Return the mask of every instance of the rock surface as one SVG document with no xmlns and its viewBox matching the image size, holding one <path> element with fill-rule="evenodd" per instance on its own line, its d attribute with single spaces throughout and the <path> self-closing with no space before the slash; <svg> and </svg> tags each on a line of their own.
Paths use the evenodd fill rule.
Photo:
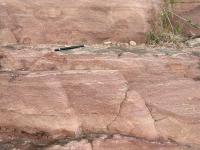
<svg viewBox="0 0 200 150">
<path fill-rule="evenodd" d="M 78 149 L 85 150 L 126 150 L 150 150 L 148 149 L 157 150 L 184 150 L 191 149 L 184 146 L 179 146 L 175 144 L 168 144 L 170 145 L 163 144 L 159 143 L 161 144 L 150 143 L 145 141 L 141 142 L 142 141 L 132 138 L 128 137 L 124 137 L 117 135 L 112 138 L 103 139 L 101 138 L 97 138 L 93 141 L 91 143 L 86 140 L 83 140 L 79 142 L 75 142 L 73 141 L 63 146 L 57 145 L 48 148 L 45 150 L 80 150 Z"/>
<path fill-rule="evenodd" d="M 192 47 L 196 47 L 200 46 L 200 38 L 197 38 L 189 40 L 186 42 L 188 46 Z"/>
<path fill-rule="evenodd" d="M 88 150 L 119 149 L 151 149 L 196 150 L 200 148 L 199 134 L 200 124 L 199 112 L 200 108 L 200 83 L 198 79 L 200 78 L 200 61 L 198 56 L 194 56 L 189 52 L 180 51 L 175 54 L 170 55 L 169 51 L 164 53 L 160 50 L 148 53 L 148 50 L 142 52 L 132 47 L 123 53 L 119 52 L 114 48 L 102 49 L 100 51 L 107 51 L 107 53 L 91 52 L 83 54 L 89 47 L 81 49 L 82 54 L 54 52 L 47 48 L 43 48 L 9 45 L 7 46 L 2 46 L 0 52 L 0 64 L 1 68 L 0 73 L 0 136 L 3 141 L 9 137 L 31 139 L 24 145 L 30 148 L 34 142 L 43 141 L 48 141 L 42 148 L 51 150 L 62 149 L 73 150 L 84 149 Z M 55 141 L 65 139 L 64 145 L 60 143 Z M 11 144 L 16 145 L 12 138 L 12 140 L 7 139 Z M 53 140 L 56 144 L 48 144 Z M 0 145 L 5 146 L 3 142 Z"/>
<path fill-rule="evenodd" d="M 160 1 L 138 0 L 126 0 L 126 3 L 122 0 L 108 0 L 104 1 L 98 0 L 93 1 L 89 0 L 66 0 L 68 1 L 58 0 L 51 1 L 45 0 L 41 1 L 41 0 L 30 1 L 26 0 L 0 0 L 0 43 L 5 43 L 9 42 L 14 43 L 22 43 L 26 44 L 33 43 L 68 43 L 66 44 L 74 43 L 93 43 L 111 40 L 114 41 L 128 42 L 131 40 L 138 42 L 144 41 L 145 33 L 149 31 L 151 27 L 151 23 L 154 19 L 156 13 L 160 7 Z"/>
<path fill-rule="evenodd" d="M 51 1 L 45 0 L 42 1 L 38 0 L 31 1 L 25 0 L 0 0 L 0 43 L 15 43 L 32 44 L 36 43 L 41 44 L 53 43 L 55 44 L 62 43 L 66 44 L 87 43 L 94 43 L 108 41 L 114 41 L 127 42 L 132 41 L 141 42 L 145 42 L 145 34 L 152 30 L 152 25 L 163 6 L 163 0 L 126 0 L 126 3 L 122 0 L 109 0 L 104 1 L 98 0 L 93 1 L 89 0 L 66 0 L 68 1 L 58 0 Z M 200 18 L 199 20 L 200 10 L 199 1 L 191 2 L 191 0 L 184 0 L 184 2 L 176 2 L 173 6 L 173 11 L 179 15 L 187 19 L 190 18 L 195 24 L 200 24 Z M 190 35 L 200 35 L 199 29 L 192 28 L 184 22 L 185 31 Z M 178 17 L 176 20 L 181 21 Z"/>
</svg>

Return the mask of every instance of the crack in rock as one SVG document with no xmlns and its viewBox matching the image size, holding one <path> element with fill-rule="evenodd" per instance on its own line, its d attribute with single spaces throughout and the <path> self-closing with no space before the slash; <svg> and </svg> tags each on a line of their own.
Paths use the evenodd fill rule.
<svg viewBox="0 0 200 150">
<path fill-rule="evenodd" d="M 154 127 L 155 125 L 156 120 L 152 114 L 152 109 L 150 105 L 146 102 L 145 101 L 145 105 L 147 109 L 148 110 L 151 117 L 154 121 Z"/>
<path fill-rule="evenodd" d="M 127 99 L 127 97 L 129 89 L 128 86 L 125 92 L 125 95 L 119 106 L 119 110 L 115 117 L 107 126 L 107 130 L 109 131 L 111 129 L 109 129 L 112 124 L 117 120 L 121 113 L 122 108 L 124 104 Z"/>
<path fill-rule="evenodd" d="M 111 136 L 106 134 L 90 134 L 79 138 L 71 139 L 56 140 L 46 144 L 41 147 L 42 148 L 48 148 L 55 145 L 59 145 L 63 146 L 66 145 L 66 146 L 72 142 L 78 142 L 85 141 L 90 144 L 92 150 L 94 150 L 94 142 L 100 140 L 100 141 L 113 140 L 126 140 L 132 142 L 130 141 L 144 142 L 142 143 L 154 144 L 162 146 L 171 146 L 169 145 L 180 146 L 186 148 L 193 148 L 190 146 L 181 144 L 169 139 L 168 141 L 151 141 L 141 138 L 131 136 L 127 136 L 119 134 L 115 134 Z"/>
<path fill-rule="evenodd" d="M 155 122 L 157 122 L 167 119 L 169 117 L 165 117 L 158 119 L 154 119 Z"/>
</svg>

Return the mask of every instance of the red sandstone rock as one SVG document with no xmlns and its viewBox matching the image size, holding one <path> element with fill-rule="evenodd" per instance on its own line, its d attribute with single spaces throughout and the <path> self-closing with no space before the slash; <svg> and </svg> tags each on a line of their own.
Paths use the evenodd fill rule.
<svg viewBox="0 0 200 150">
<path fill-rule="evenodd" d="M 149 31 L 151 27 L 151 23 L 154 19 L 155 13 L 159 8 L 160 2 L 156 1 L 143 0 L 137 1 L 128 0 L 125 2 L 122 0 L 114 0 L 104 1 L 98 0 L 94 1 L 86 0 L 76 0 L 78 1 L 69 0 L 65 1 L 61 0 L 52 1 L 44 0 L 42 1 L 38 0 L 32 1 L 10 0 L 1 0 L 0 3 L 0 43 L 10 42 L 15 43 L 17 42 L 26 44 L 35 43 L 78 43 L 83 42 L 92 43 L 101 42 L 107 40 L 119 41 L 123 42 L 124 41 L 128 42 L 131 40 L 140 41 L 138 42 L 144 41 L 145 33 Z"/>
<path fill-rule="evenodd" d="M 78 54 L 80 55 L 58 53 L 45 51 L 34 51 L 23 49 L 25 50 L 2 50 L 0 54 L 1 73 L 0 74 L 0 126 L 23 131 L 32 135 L 40 132 L 44 132 L 49 136 L 53 138 L 59 138 L 62 136 L 75 137 L 79 137 L 84 134 L 120 134 L 144 139 L 150 141 L 174 141 L 180 145 L 190 145 L 192 149 L 200 147 L 199 134 L 199 101 L 200 97 L 199 93 L 200 87 L 198 80 L 194 81 L 193 78 L 200 76 L 199 62 L 199 58 L 190 56 L 186 57 L 177 57 L 161 56 L 157 57 L 149 56 L 138 57 L 137 55 L 120 57 L 113 55 Z M 156 149 L 179 149 L 179 147 L 166 145 L 162 146 L 149 144 L 139 143 L 132 144 L 132 142 L 126 140 L 106 139 L 108 140 L 93 143 L 100 143 L 95 149 L 113 149 L 113 147 L 122 147 L 136 149 L 140 147 Z M 71 145 L 80 147 L 81 143 L 76 142 Z M 86 144 L 86 149 L 88 145 L 86 141 Z"/>
<path fill-rule="evenodd" d="M 61 0 L 55 0 L 50 2 L 47 0 L 40 1 L 40 0 L 31 1 L 11 0 L 0 0 L 0 43 L 21 43 L 25 44 L 36 43 L 94 43 L 106 41 L 113 41 L 128 42 L 133 40 L 137 42 L 144 42 L 146 33 L 152 29 L 151 27 L 160 10 L 162 9 L 163 1 L 157 0 L 152 1 L 146 0 L 126 0 L 126 3 L 122 0 L 115 0 L 103 1 L 99 0 L 93 1 L 85 0 L 76 0 L 78 1 L 69 0 L 65 1 Z M 200 14 L 199 8 L 200 6 L 198 2 L 191 2 L 191 0 L 184 0 L 184 2 L 176 2 L 173 6 L 173 11 L 187 19 L 190 18 L 195 23 L 200 24 L 199 16 Z M 184 26 L 188 34 L 199 34 L 199 30 L 187 26 L 184 22 Z M 176 20 L 180 20 L 176 18 Z"/>
<path fill-rule="evenodd" d="M 149 84 L 145 86 L 146 88 L 137 87 L 140 94 L 141 94 L 147 103 L 150 110 L 151 108 L 153 119 L 154 117 L 156 127 L 158 131 L 162 136 L 166 138 L 171 139 L 180 143 L 185 143 L 196 144 L 198 145 L 200 137 L 199 129 L 200 125 L 199 123 L 200 117 L 199 119 L 200 95 L 200 86 L 199 82 L 188 80 L 183 80 L 169 81 L 157 84 Z"/>
<path fill-rule="evenodd" d="M 116 71 L 67 71 L 63 73 L 55 72 L 38 73 L 34 74 L 20 75 L 14 79 L 6 75 L 1 75 L 1 118 L 5 117 L 8 119 L 2 119 L 0 124 L 7 126 L 17 125 L 15 127 L 42 130 L 52 133 L 56 131 L 65 131 L 70 136 L 74 136 L 80 134 L 82 129 L 85 132 L 107 132 L 107 126 L 115 117 L 119 110 L 119 106 L 125 96 L 126 87 L 126 82 L 122 76 Z"/>
<path fill-rule="evenodd" d="M 94 140 L 90 142 L 86 140 L 83 140 L 79 142 L 75 141 L 69 142 L 70 143 L 62 146 L 59 145 L 51 146 L 45 150 L 192 150 L 192 149 L 186 146 L 181 146 L 174 144 L 167 144 L 155 143 L 146 141 L 142 141 L 132 138 L 117 136 L 114 137 L 109 139 L 100 139 L 102 138 L 92 139 Z"/>
<path fill-rule="evenodd" d="M 138 93 L 132 90 L 127 92 L 126 98 L 123 102 L 120 107 L 121 107 L 119 114 L 116 117 L 108 127 L 109 128 L 111 132 L 125 134 L 131 136 L 137 135 L 138 137 L 142 137 L 150 140 L 154 140 L 157 138 L 159 138 L 158 134 L 154 125 L 154 121 L 152 117 L 149 112 L 148 108 L 146 107 L 145 102 Z"/>
<path fill-rule="evenodd" d="M 93 149 L 96 150 L 113 150 L 111 149 L 120 150 L 188 150 L 191 149 L 183 146 L 171 145 L 159 144 L 153 143 L 143 142 L 136 140 L 125 138 L 126 139 L 120 138 L 122 139 L 113 138 L 115 139 L 102 140 L 98 140 L 93 142 Z"/>
</svg>

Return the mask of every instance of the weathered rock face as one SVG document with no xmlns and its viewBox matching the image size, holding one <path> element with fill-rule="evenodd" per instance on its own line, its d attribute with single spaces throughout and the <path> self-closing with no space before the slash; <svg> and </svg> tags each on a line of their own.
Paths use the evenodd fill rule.
<svg viewBox="0 0 200 150">
<path fill-rule="evenodd" d="M 122 0 L 114 0 L 104 1 L 98 0 L 94 1 L 88 0 L 66 0 L 68 1 L 58 0 L 51 1 L 45 0 L 42 1 L 38 0 L 33 1 L 23 0 L 0 0 L 0 43 L 8 42 L 15 43 L 15 42 L 24 43 L 81 43 L 79 42 L 90 43 L 101 42 L 105 40 L 122 41 L 128 41 L 132 40 L 139 41 L 144 41 L 145 32 L 149 31 L 156 12 L 159 9 L 160 1 L 144 0 L 126 0 L 126 3 Z"/>
<path fill-rule="evenodd" d="M 77 142 L 73 141 L 63 146 L 57 145 L 52 146 L 46 149 L 47 150 L 80 150 L 78 149 L 85 150 L 115 150 L 113 149 L 122 150 L 150 150 L 148 149 L 157 150 L 185 150 L 190 149 L 184 146 L 178 146 L 174 144 L 164 145 L 166 144 L 159 144 L 144 142 L 146 141 L 142 142 L 141 141 L 133 138 L 127 137 L 123 137 L 118 135 L 111 138 L 101 138 L 103 137 L 97 138 L 91 143 L 86 140 L 81 140 L 83 141 Z"/>
<path fill-rule="evenodd" d="M 47 0 L 40 1 L 40 0 L 31 1 L 25 0 L 0 0 L 0 43 L 22 43 L 26 44 L 33 43 L 65 43 L 69 44 L 74 43 L 95 43 L 105 41 L 113 41 L 128 42 L 132 40 L 139 42 L 144 42 L 146 33 L 151 30 L 151 26 L 163 4 L 163 1 L 159 0 L 126 0 L 126 3 L 122 0 L 110 0 L 104 1 L 98 0 L 94 1 L 88 0 L 79 0 L 75 1 L 71 0 L 66 1 L 60 0 L 49 1 Z M 175 12 L 186 18 L 190 18 L 195 23 L 200 24 L 199 16 L 200 14 L 199 8 L 200 6 L 198 2 L 192 2 L 189 0 L 184 0 L 184 2 L 176 2 L 173 6 Z M 186 31 L 190 34 L 199 34 L 199 29 L 194 29 L 186 25 Z"/>
<path fill-rule="evenodd" d="M 30 128 L 34 129 L 39 129 L 50 133 L 56 131 L 60 132 L 65 131 L 68 136 L 77 136 L 82 132 L 95 132 L 95 133 L 107 131 L 107 126 L 115 117 L 119 110 L 119 106 L 125 96 L 125 92 L 127 89 L 126 82 L 118 72 L 114 71 L 68 71 L 63 73 L 53 72 L 48 72 L 36 74 L 20 75 L 14 79 L 9 80 L 8 76 L 1 75 L 1 104 L 6 103 L 8 111 L 4 109 L 4 105 L 1 105 L 1 118 L 7 117 L 7 119 L 1 121 L 1 124 L 8 125 L 16 124 L 19 128 L 21 126 L 29 128 L 27 132 L 31 131 Z M 8 98 L 8 95 L 13 95 L 12 97 Z M 104 112 L 102 114 L 102 108 L 104 108 Z M 109 91 L 112 87 L 112 92 Z"/>
<path fill-rule="evenodd" d="M 34 51 L 26 48 L 14 50 L 12 46 L 2 47 L 0 54 L 0 64 L 1 68 L 0 77 L 0 124 L 1 128 L 0 132 L 0 136 L 5 133 L 28 137 L 35 137 L 51 139 L 59 139 L 65 137 L 76 139 L 85 138 L 85 141 L 72 140 L 67 142 L 64 147 L 57 145 L 48 148 L 53 149 L 86 149 L 114 149 L 118 147 L 122 149 L 191 149 L 200 149 L 199 117 L 200 99 L 200 85 L 199 81 L 200 73 L 198 57 L 186 54 L 170 56 L 154 56 L 148 55 L 138 57 L 137 54 L 122 55 L 104 54 L 67 54 L 51 52 L 44 50 Z M 111 136 L 117 134 L 124 135 L 118 138 Z M 96 136 L 89 137 L 92 133 Z M 102 133 L 104 140 L 100 136 Z M 137 140 L 133 137 L 140 138 Z"/>
<path fill-rule="evenodd" d="M 112 150 L 117 149 L 126 150 L 200 150 L 200 66 L 199 53 L 195 56 L 188 55 L 189 52 L 171 56 L 165 55 L 149 54 L 145 55 L 132 53 L 106 54 L 67 54 L 40 49 L 40 50 L 10 46 L 0 47 L 0 149 L 37 149 L 33 146 L 43 144 L 42 148 L 48 150 Z M 161 1 L 137 0 L 129 0 L 125 2 L 121 0 L 98 1 L 82 0 L 74 1 L 70 0 L 66 1 L 58 0 L 54 1 L 0 0 L 0 43 L 21 43 L 25 44 L 36 43 L 93 43 L 105 41 L 143 41 L 145 33 L 149 31 L 157 11 L 161 8 Z M 192 3 L 188 0 L 183 3 L 177 3 L 173 5 L 174 12 L 184 17 L 189 18 L 196 23 L 200 24 L 199 17 L 199 2 Z M 190 34 L 198 35 L 199 31 L 186 26 L 186 30 Z"/>
</svg>

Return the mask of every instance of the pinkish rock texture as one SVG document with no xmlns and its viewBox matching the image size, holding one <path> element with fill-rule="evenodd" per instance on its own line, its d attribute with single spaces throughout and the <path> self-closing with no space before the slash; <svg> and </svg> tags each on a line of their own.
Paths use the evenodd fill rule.
<svg viewBox="0 0 200 150">
<path fill-rule="evenodd" d="M 174 144 L 164 145 L 166 144 L 158 144 L 146 142 L 142 142 L 139 140 L 132 138 L 117 136 L 112 137 L 114 138 L 107 139 L 97 138 L 92 142 L 91 143 L 86 140 L 83 140 L 79 142 L 75 142 L 73 141 L 68 144 L 62 146 L 58 145 L 55 145 L 48 148 L 45 150 L 151 150 L 149 149 L 156 150 L 189 150 L 189 148 L 183 146 L 179 146 Z"/>
<path fill-rule="evenodd" d="M 115 137 L 112 139 L 101 140 L 98 139 L 92 143 L 93 145 L 93 149 L 96 150 L 110 150 L 114 149 L 121 150 L 188 150 L 189 148 L 182 146 L 175 145 L 171 144 L 167 145 L 163 144 L 159 144 L 144 142 L 144 141 L 142 142 L 138 140 L 129 138 L 123 138 L 119 136 L 120 137 Z"/>
<path fill-rule="evenodd" d="M 1 75 L 1 104 L 5 103 L 9 110 L 4 112 L 4 107 L 2 104 L 1 113 L 1 117 L 10 116 L 10 119 L 1 120 L 1 124 L 10 125 L 14 123 L 19 126 L 35 128 L 50 132 L 57 131 L 66 131 L 68 136 L 77 136 L 82 129 L 85 132 L 107 132 L 107 126 L 115 117 L 119 110 L 119 105 L 124 98 L 126 89 L 127 89 L 126 82 L 123 77 L 116 71 L 70 71 L 66 71 L 62 73 L 56 72 L 50 72 L 22 75 L 11 81 L 8 76 Z M 8 95 L 14 95 L 12 97 L 8 98 Z M 104 108 L 104 112 L 102 115 L 102 108 Z M 112 92 L 108 91 L 112 87 Z M 43 101 L 45 98 L 48 102 Z M 14 92 L 16 95 L 11 94 Z M 28 99 L 25 95 L 29 97 Z"/>
<path fill-rule="evenodd" d="M 106 40 L 121 41 L 128 41 L 134 40 L 138 42 L 144 41 L 145 33 L 151 29 L 151 23 L 154 19 L 156 13 L 160 7 L 160 1 L 150 0 L 125 0 L 108 0 L 104 1 L 98 0 L 93 1 L 89 0 L 64 0 L 56 0 L 52 1 L 46 0 L 36 0 L 32 1 L 26 0 L 0 0 L 0 43 L 9 43 L 7 42 L 16 43 L 16 42 L 25 44 L 34 43 L 78 43 L 82 42 L 87 43 L 92 43 L 101 42 Z"/>
<path fill-rule="evenodd" d="M 39 0 L 30 1 L 26 0 L 0 0 L 0 43 L 21 43 L 25 44 L 36 43 L 65 43 L 69 44 L 80 43 L 96 43 L 106 41 L 111 41 L 130 42 L 128 41 L 144 42 L 146 33 L 151 30 L 152 24 L 155 20 L 163 5 L 163 0 L 109 0 L 104 1 L 98 0 L 93 1 L 89 0 L 76 0 L 78 1 L 69 0 L 65 1 L 59 0 L 50 1 L 46 0 L 41 1 Z M 186 18 L 190 18 L 195 23 L 200 24 L 199 14 L 200 15 L 199 0 L 192 2 L 189 0 L 185 0 L 180 2 L 176 2 L 173 6 L 175 12 Z M 186 25 L 185 30 L 189 34 L 199 35 L 199 29 L 194 29 Z"/>
<path fill-rule="evenodd" d="M 174 54 L 173 56 L 158 55 L 154 54 L 153 55 L 145 54 L 141 56 L 137 54 L 124 53 L 119 55 L 115 54 L 67 54 L 45 50 L 37 50 L 30 47 L 23 47 L 3 46 L 0 52 L 0 64 L 1 68 L 0 77 L 0 118 L 1 134 L 5 132 L 31 137 L 37 137 L 51 139 L 60 139 L 66 137 L 74 139 L 73 142 L 68 144 L 63 147 L 58 144 L 53 146 L 52 149 L 80 149 L 80 148 L 101 150 L 102 149 L 114 149 L 118 147 L 125 150 L 132 149 L 176 149 L 190 149 L 194 150 L 200 148 L 200 125 L 199 121 L 200 99 L 200 85 L 199 81 L 200 75 L 200 66 L 199 57 L 193 56 L 187 52 L 183 55 Z M 98 137 L 87 137 L 92 134 L 97 135 L 101 134 L 106 135 L 107 138 L 103 140 Z M 117 134 L 124 135 L 118 139 L 108 136 Z M 87 141 L 79 142 L 78 139 L 83 139 L 84 135 Z M 136 141 L 132 138 L 139 138 Z"/>
</svg>

